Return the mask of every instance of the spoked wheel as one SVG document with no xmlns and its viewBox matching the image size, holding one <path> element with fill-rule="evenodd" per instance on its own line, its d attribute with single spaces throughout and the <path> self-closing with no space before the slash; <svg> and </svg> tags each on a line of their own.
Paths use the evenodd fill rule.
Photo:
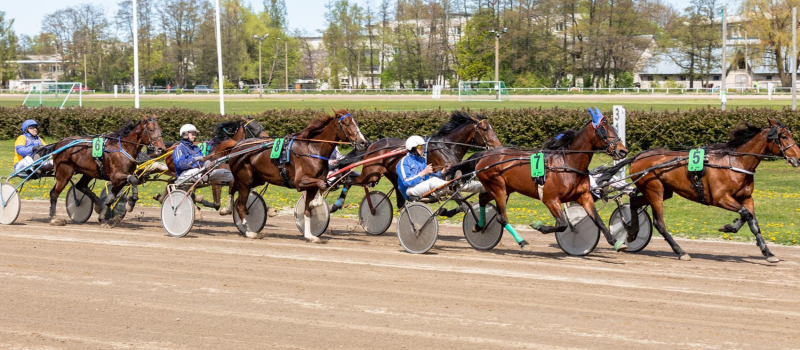
<svg viewBox="0 0 800 350">
<path fill-rule="evenodd" d="M 312 209 L 311 212 L 310 229 L 311 233 L 314 237 L 318 237 L 326 231 L 330 221 L 330 209 L 327 203 L 323 199 L 323 204 Z M 295 207 L 295 214 L 296 226 L 300 232 L 304 234 L 305 224 L 304 220 L 305 202 L 305 196 L 301 196 L 298 200 Z"/>
<path fill-rule="evenodd" d="M 643 207 L 638 210 L 639 230 L 634 241 L 627 241 L 628 248 L 626 252 L 637 252 L 643 250 L 649 243 L 652 237 L 652 224 L 650 216 L 647 212 L 646 207 Z M 623 225 L 623 217 L 626 222 L 630 222 L 631 218 L 631 210 L 629 204 L 624 204 L 613 211 L 610 217 L 609 228 L 613 236 L 618 237 L 625 237 L 627 238 L 628 234 Z"/>
<path fill-rule="evenodd" d="M 397 227 L 398 239 L 406 251 L 416 254 L 420 254 L 428 252 L 434 245 L 438 237 L 438 221 L 434 216 L 432 210 L 426 205 L 422 203 L 407 203 L 401 212 L 398 220 Z"/>
<path fill-rule="evenodd" d="M 195 219 L 195 207 L 194 202 L 191 197 L 185 192 L 181 190 L 176 190 L 169 193 L 163 201 L 161 209 L 161 222 L 168 235 L 174 237 L 184 237 L 191 229 Z"/>
<path fill-rule="evenodd" d="M 91 197 L 82 192 L 72 185 L 67 192 L 66 201 L 66 211 L 72 222 L 79 224 L 84 223 L 91 217 L 94 206 Z"/>
<path fill-rule="evenodd" d="M 18 217 L 21 207 L 21 203 L 19 193 L 17 193 L 14 186 L 11 183 L 5 182 L 0 185 L 0 196 L 2 196 L 2 200 L 0 200 L 0 224 L 7 225 L 13 224 Z"/>
<path fill-rule="evenodd" d="M 485 209 L 485 217 L 486 221 L 482 230 L 477 232 L 473 232 L 474 227 L 479 218 L 480 212 L 480 207 L 477 202 L 471 206 L 471 211 L 465 212 L 462 227 L 465 237 L 469 243 L 474 249 L 481 250 L 489 250 L 493 248 L 500 242 L 503 232 L 503 227 L 497 219 L 498 214 L 494 205 L 488 204 Z"/>
<path fill-rule="evenodd" d="M 247 198 L 246 211 L 247 231 L 258 233 L 264 228 L 267 220 L 267 207 L 263 198 L 256 191 L 251 191 Z M 241 224 L 241 220 L 234 204 L 233 207 L 233 222 L 241 234 L 246 234 Z"/>
<path fill-rule="evenodd" d="M 105 215 L 104 220 L 112 220 L 112 219 L 120 221 L 126 216 L 127 212 L 126 208 L 127 202 L 127 197 L 124 191 L 120 192 L 120 197 L 116 198 L 114 203 L 112 203 L 112 207 L 107 210 Z M 100 198 L 101 203 L 105 203 L 107 196 L 107 188 L 105 188 L 101 191 Z"/>
<path fill-rule="evenodd" d="M 386 232 L 390 226 L 393 218 L 393 207 L 388 197 L 383 193 L 379 191 L 370 191 L 369 198 L 365 196 L 361 201 L 359 205 L 359 223 L 368 234 L 375 235 L 380 235 Z M 369 203 L 371 203 L 374 210 L 374 215 L 371 211 Z"/>
<path fill-rule="evenodd" d="M 578 205 L 567 206 L 567 214 L 570 225 L 564 232 L 556 232 L 557 243 L 562 250 L 569 255 L 576 256 L 584 256 L 592 252 L 598 243 L 600 236 L 600 229 L 582 207 Z"/>
</svg>

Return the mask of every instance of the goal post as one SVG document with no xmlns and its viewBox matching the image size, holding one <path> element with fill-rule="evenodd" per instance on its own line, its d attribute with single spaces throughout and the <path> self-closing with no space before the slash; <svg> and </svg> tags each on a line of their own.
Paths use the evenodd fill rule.
<svg viewBox="0 0 800 350">
<path fill-rule="evenodd" d="M 79 82 L 46 82 L 34 84 L 23 102 L 23 106 L 30 107 L 50 107 L 62 109 L 69 106 L 82 106 L 82 97 L 83 85 Z"/>
<path fill-rule="evenodd" d="M 503 81 L 459 81 L 458 88 L 460 102 L 471 101 L 510 101 L 508 91 Z"/>
</svg>

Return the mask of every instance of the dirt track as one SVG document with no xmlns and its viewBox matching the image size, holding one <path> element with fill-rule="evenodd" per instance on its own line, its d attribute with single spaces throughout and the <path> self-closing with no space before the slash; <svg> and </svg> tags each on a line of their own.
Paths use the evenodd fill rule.
<svg viewBox="0 0 800 350">
<path fill-rule="evenodd" d="M 533 249 L 521 253 L 508 234 L 493 252 L 479 252 L 470 248 L 457 226 L 442 226 L 439 242 L 430 255 L 405 254 L 394 235 L 366 236 L 353 219 L 334 219 L 322 245 L 305 243 L 287 214 L 269 219 L 265 240 L 251 240 L 238 236 L 228 218 L 204 211 L 204 220 L 184 239 L 166 237 L 155 209 L 138 209 L 116 228 L 104 231 L 95 223 L 54 228 L 45 223 L 46 203 L 23 201 L 23 211 L 16 225 L 0 227 L 0 348 L 148 349 L 307 348 L 414 348 L 639 348 L 800 348 L 800 248 L 773 246 L 773 252 L 785 261 L 772 266 L 764 261 L 754 244 L 679 241 L 694 259 L 689 262 L 679 262 L 659 235 L 642 254 L 616 254 L 602 239 L 596 251 L 587 258 L 566 257 L 558 248 L 553 237 L 522 230 Z"/>
</svg>

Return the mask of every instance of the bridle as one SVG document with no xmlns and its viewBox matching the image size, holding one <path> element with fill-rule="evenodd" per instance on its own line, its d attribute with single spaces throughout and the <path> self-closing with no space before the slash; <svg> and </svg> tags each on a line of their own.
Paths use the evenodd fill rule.
<svg viewBox="0 0 800 350">
<path fill-rule="evenodd" d="M 483 141 L 483 147 L 487 149 L 491 149 L 493 148 L 489 146 L 490 141 L 497 139 L 498 142 L 502 144 L 499 139 L 499 136 L 495 133 L 493 137 L 491 138 L 487 138 L 485 134 L 483 133 L 481 128 L 479 126 L 480 122 L 482 122 L 482 120 L 480 121 L 475 118 L 470 118 L 474 121 L 475 121 L 474 128 L 474 132 L 480 136 Z"/>
<path fill-rule="evenodd" d="M 609 137 L 608 132 L 602 125 L 602 120 L 594 129 L 595 134 L 606 144 L 604 148 L 606 153 L 610 155 L 617 155 L 617 145 L 621 139 L 616 135 L 612 138 Z"/>
<path fill-rule="evenodd" d="M 780 155 L 783 159 L 788 160 L 787 155 L 786 157 L 785 151 L 798 144 L 794 142 L 785 147 L 782 145 L 781 138 L 783 138 L 784 133 L 787 131 L 784 125 L 778 125 L 780 126 L 775 126 L 770 129 L 767 136 L 768 142 L 772 142 L 775 146 L 776 144 L 780 150 Z"/>
<path fill-rule="evenodd" d="M 337 123 L 338 130 L 344 135 L 344 139 L 351 144 L 351 146 L 355 147 L 356 145 L 356 140 L 352 139 L 348 134 L 346 131 L 345 126 L 349 127 L 350 125 L 349 123 L 345 124 L 344 120 L 349 117 L 351 120 L 353 119 L 350 113 L 347 113 L 339 118 L 336 123 Z M 360 133 L 360 131 L 356 123 L 356 128 L 359 133 Z"/>
<path fill-rule="evenodd" d="M 250 129 L 250 124 L 256 120 L 257 119 L 253 118 L 242 124 L 241 123 L 241 127 L 244 129 L 245 135 L 245 139 L 258 137 L 263 131 L 263 127 L 261 127 L 260 123 L 255 123 L 260 127 L 261 131 L 260 132 L 256 132 Z"/>
</svg>

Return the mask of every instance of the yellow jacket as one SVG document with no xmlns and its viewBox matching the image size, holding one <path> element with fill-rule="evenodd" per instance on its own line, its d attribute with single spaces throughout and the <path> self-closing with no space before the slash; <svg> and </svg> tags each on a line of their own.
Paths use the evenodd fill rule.
<svg viewBox="0 0 800 350">
<path fill-rule="evenodd" d="M 18 137 L 15 141 L 14 148 L 14 163 L 15 165 L 26 156 L 33 155 L 31 154 L 32 146 L 44 146 L 48 144 L 40 137 L 36 140 L 30 139 L 24 134 Z"/>
</svg>

